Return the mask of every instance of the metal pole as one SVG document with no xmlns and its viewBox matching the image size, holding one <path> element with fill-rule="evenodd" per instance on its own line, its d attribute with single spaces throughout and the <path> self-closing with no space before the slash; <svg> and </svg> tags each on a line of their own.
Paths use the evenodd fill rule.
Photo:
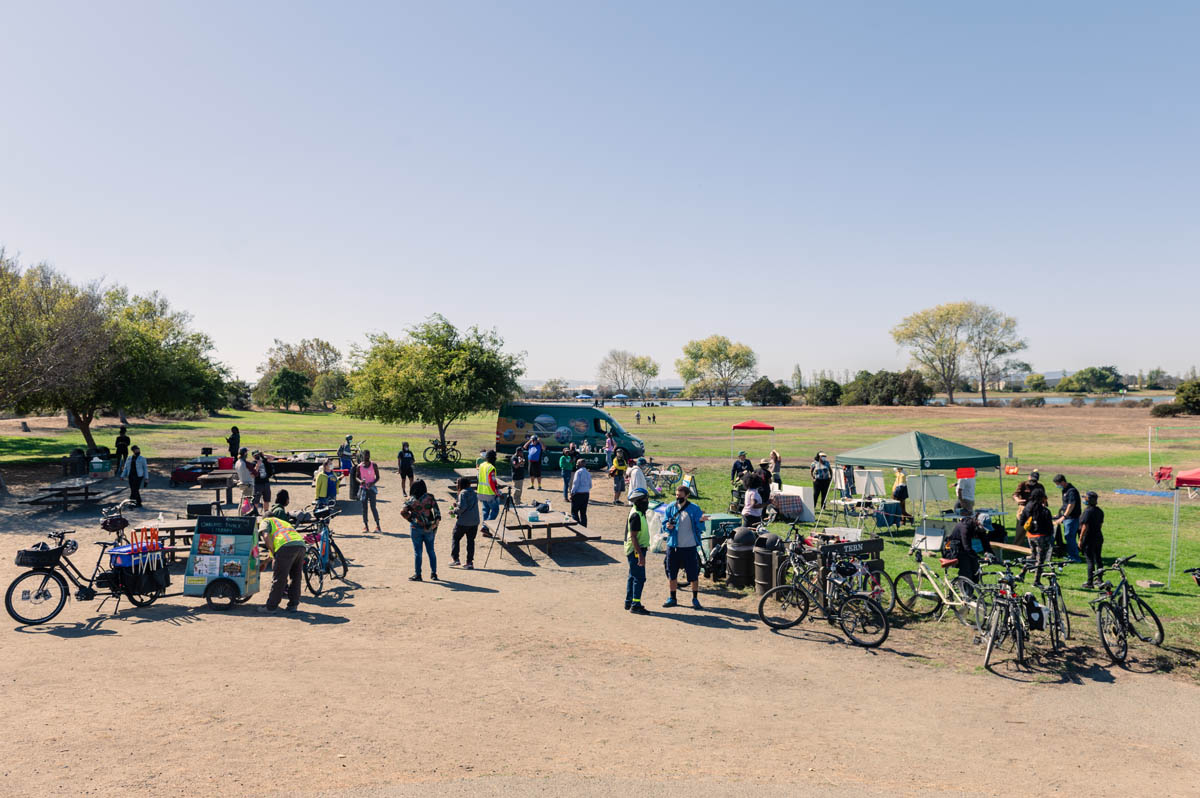
<svg viewBox="0 0 1200 798">
<path fill-rule="evenodd" d="M 1154 473 L 1152 463 L 1152 450 L 1153 428 L 1151 425 L 1148 429 L 1148 474 L 1152 477 Z"/>
<path fill-rule="evenodd" d="M 1175 569 L 1175 565 L 1179 525 L 1180 505 L 1180 488 L 1174 489 L 1173 516 L 1173 522 L 1172 533 L 1169 552 L 1169 561 L 1167 579 L 1167 587 L 1169 590 L 1171 583 L 1171 579 Z"/>
</svg>

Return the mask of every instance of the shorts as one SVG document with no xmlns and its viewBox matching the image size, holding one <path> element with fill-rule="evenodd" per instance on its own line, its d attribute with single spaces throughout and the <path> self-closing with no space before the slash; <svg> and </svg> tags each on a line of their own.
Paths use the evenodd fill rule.
<svg viewBox="0 0 1200 798">
<path fill-rule="evenodd" d="M 542 479 L 542 472 L 541 461 L 540 460 L 531 460 L 528 464 L 528 472 L 531 479 Z"/>
<path fill-rule="evenodd" d="M 622 473 L 619 473 L 613 477 L 614 490 L 618 493 L 623 492 L 626 486 L 625 478 Z"/>
<path fill-rule="evenodd" d="M 892 494 L 892 499 L 899 501 L 903 501 L 907 500 L 909 496 L 907 484 L 903 484 L 898 486 L 894 487 Z"/>
<path fill-rule="evenodd" d="M 399 467 L 399 473 L 401 477 L 414 478 L 414 470 L 411 464 L 406 464 Z"/>
<path fill-rule="evenodd" d="M 256 502 L 261 496 L 268 505 L 271 501 L 272 493 L 269 481 L 260 482 L 256 481 L 254 485 L 253 493 L 253 497 Z"/>
<path fill-rule="evenodd" d="M 700 565 L 697 547 L 686 547 L 682 548 L 668 547 L 665 559 L 665 568 L 668 579 L 676 579 L 680 569 L 684 569 L 688 582 L 693 582 L 698 580 Z"/>
</svg>

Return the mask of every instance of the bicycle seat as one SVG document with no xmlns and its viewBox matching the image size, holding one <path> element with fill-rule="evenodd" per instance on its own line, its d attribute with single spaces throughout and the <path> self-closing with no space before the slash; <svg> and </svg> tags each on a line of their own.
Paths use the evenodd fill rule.
<svg viewBox="0 0 1200 798">
<path fill-rule="evenodd" d="M 940 563 L 943 568 L 948 568 L 957 565 L 959 561 L 957 558 L 950 559 L 946 558 L 941 558 Z"/>
</svg>

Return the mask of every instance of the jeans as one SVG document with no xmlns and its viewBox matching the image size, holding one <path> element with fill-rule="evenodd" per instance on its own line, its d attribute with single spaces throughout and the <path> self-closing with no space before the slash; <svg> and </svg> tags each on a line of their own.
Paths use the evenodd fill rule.
<svg viewBox="0 0 1200 798">
<path fill-rule="evenodd" d="M 272 576 L 272 584 L 266 604 L 267 608 L 274 609 L 278 607 L 286 590 L 288 597 L 288 607 L 294 608 L 299 605 L 301 594 L 301 579 L 307 547 L 302 544 L 287 544 L 275 552 Z"/>
<path fill-rule="evenodd" d="M 519 479 L 513 478 L 513 497 L 514 503 L 519 505 L 521 501 L 523 493 L 523 479 Z"/>
<path fill-rule="evenodd" d="M 1072 560 L 1080 560 L 1080 552 L 1077 543 L 1077 536 L 1080 522 L 1080 518 L 1063 518 L 1061 525 L 1067 549 L 1067 557 Z"/>
<path fill-rule="evenodd" d="M 614 459 L 615 451 L 606 451 L 605 454 L 606 464 L 607 470 L 611 470 L 613 463 Z"/>
<path fill-rule="evenodd" d="M 814 509 L 818 507 L 824 508 L 831 480 L 828 478 L 824 479 L 813 479 L 814 501 Z"/>
<path fill-rule="evenodd" d="M 482 520 L 485 522 L 496 519 L 499 514 L 499 500 L 497 496 L 493 495 L 485 495 L 479 497 L 479 501 L 482 507 Z"/>
<path fill-rule="evenodd" d="M 626 602 L 640 602 L 644 585 L 646 580 L 646 574 L 645 565 L 638 565 L 638 557 L 636 553 L 632 553 L 627 555 L 629 567 L 629 572 L 627 583 Z"/>
<path fill-rule="evenodd" d="M 1052 535 L 1043 535 L 1036 537 L 1031 536 L 1027 538 L 1033 558 L 1037 564 L 1035 572 L 1035 583 L 1039 583 L 1041 579 L 1044 564 L 1049 561 L 1053 543 Z"/>
<path fill-rule="evenodd" d="M 461 525 L 456 525 L 452 537 L 451 555 L 454 562 L 459 562 L 460 544 L 461 539 L 465 536 L 467 540 L 466 547 L 466 563 L 473 564 L 475 549 L 475 542 L 477 531 L 477 526 L 471 525 L 467 526 Z"/>
<path fill-rule="evenodd" d="M 561 471 L 563 479 L 563 494 L 564 500 L 569 498 L 569 489 L 573 476 L 573 470 L 568 470 L 564 469 Z"/>
<path fill-rule="evenodd" d="M 587 511 L 590 497 L 590 493 L 573 493 L 570 498 L 571 504 L 571 515 L 582 526 L 587 527 Z"/>
<path fill-rule="evenodd" d="M 414 550 L 414 574 L 420 576 L 422 572 L 422 544 L 427 552 L 431 574 L 436 575 L 437 571 L 437 563 L 434 545 L 436 530 L 425 530 L 416 526 L 410 526 L 410 532 Z"/>
<path fill-rule="evenodd" d="M 380 527 L 380 519 L 378 510 L 376 505 L 377 497 L 377 488 L 374 487 L 360 486 L 359 493 L 359 497 L 362 508 L 362 517 L 364 528 L 368 523 L 368 505 L 372 512 L 376 527 Z"/>
</svg>

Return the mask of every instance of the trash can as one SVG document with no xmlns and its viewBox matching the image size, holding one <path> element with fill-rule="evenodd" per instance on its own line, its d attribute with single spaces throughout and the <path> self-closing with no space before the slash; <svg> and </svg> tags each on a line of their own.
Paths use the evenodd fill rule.
<svg viewBox="0 0 1200 798">
<path fill-rule="evenodd" d="M 727 547 L 727 583 L 734 588 L 747 587 L 754 583 L 753 562 L 753 551 L 755 546 L 756 534 L 754 530 L 746 527 L 739 527 L 734 533 Z"/>
<path fill-rule="evenodd" d="M 767 533 L 758 536 L 755 542 L 754 551 L 754 577 L 756 593 L 761 596 L 776 585 L 776 579 L 783 547 L 783 540 L 773 533 Z"/>
</svg>

